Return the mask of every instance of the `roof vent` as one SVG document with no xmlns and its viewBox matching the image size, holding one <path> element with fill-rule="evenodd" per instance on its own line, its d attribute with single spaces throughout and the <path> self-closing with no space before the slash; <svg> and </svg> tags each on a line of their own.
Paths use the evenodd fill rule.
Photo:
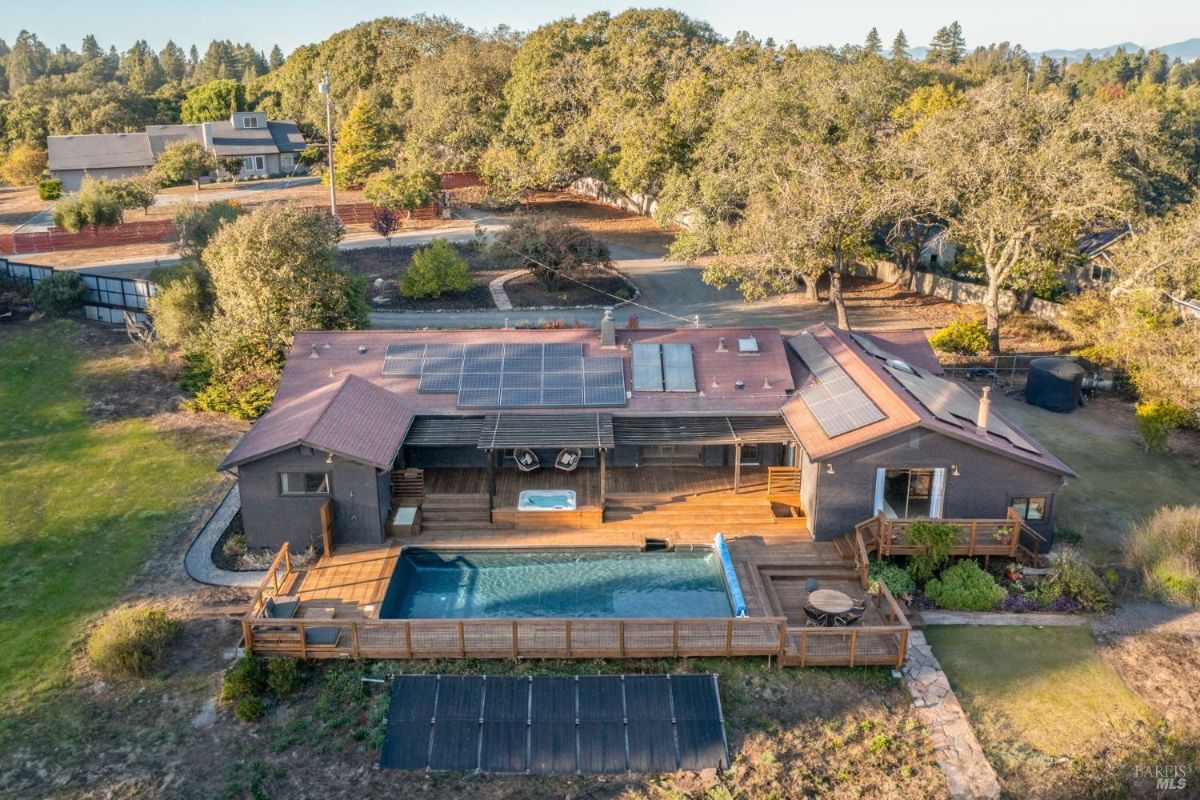
<svg viewBox="0 0 1200 800">
<path fill-rule="evenodd" d="M 328 372 L 328 376 L 331 380 L 332 379 L 336 377 L 334 370 L 331 366 Z"/>
<path fill-rule="evenodd" d="M 737 380 L 734 385 L 736 391 L 741 391 L 745 389 L 745 382 L 741 380 Z"/>
<path fill-rule="evenodd" d="M 318 350 L 318 347 L 314 344 L 311 349 L 309 357 L 311 359 L 315 359 L 320 357 Z"/>
<path fill-rule="evenodd" d="M 357 349 L 360 355 L 365 355 L 368 351 L 367 346 L 360 344 Z"/>
<path fill-rule="evenodd" d="M 723 337 L 719 337 L 717 346 L 716 351 L 721 353 L 728 352 L 726 345 L 726 338 L 722 336 Z"/>
<path fill-rule="evenodd" d="M 895 358 L 890 358 L 886 360 L 887 365 L 893 368 L 907 373 L 913 375 L 918 375 L 915 369 L 905 361 Z"/>
<path fill-rule="evenodd" d="M 762 388 L 766 390 L 772 389 L 773 387 L 770 381 L 768 376 L 768 378 L 764 378 Z"/>
<path fill-rule="evenodd" d="M 738 350 L 739 354 L 756 354 L 760 353 L 759 344 L 754 336 L 738 338 Z"/>
</svg>

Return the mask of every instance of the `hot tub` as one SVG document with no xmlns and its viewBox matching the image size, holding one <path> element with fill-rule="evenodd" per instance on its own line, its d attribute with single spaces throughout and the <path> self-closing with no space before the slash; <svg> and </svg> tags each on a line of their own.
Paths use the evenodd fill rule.
<svg viewBox="0 0 1200 800">
<path fill-rule="evenodd" d="M 520 492 L 518 508 L 519 511 L 572 511 L 576 509 L 576 493 L 572 490 L 526 490 Z"/>
</svg>

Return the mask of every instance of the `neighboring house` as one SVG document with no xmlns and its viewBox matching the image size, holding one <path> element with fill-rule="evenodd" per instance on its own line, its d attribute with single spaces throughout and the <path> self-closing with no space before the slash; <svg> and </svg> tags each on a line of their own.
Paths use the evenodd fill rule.
<svg viewBox="0 0 1200 800">
<path fill-rule="evenodd" d="M 1077 293 L 1086 289 L 1097 288 L 1110 282 L 1116 274 L 1116 267 L 1113 251 L 1114 246 L 1131 234 L 1129 229 L 1103 231 L 1088 235 L 1079 241 L 1076 248 L 1080 261 L 1078 266 L 1065 270 L 1062 279 L 1064 286 L 1069 290 Z"/>
<path fill-rule="evenodd" d="M 608 319 L 601 330 L 371 331 L 297 333 L 271 409 L 250 429 L 219 466 L 238 475 L 246 540 L 251 547 L 303 546 L 322 540 L 322 514 L 331 515 L 336 543 L 381 544 L 397 508 L 420 506 L 429 520 L 441 513 L 454 530 L 638 525 L 641 512 L 678 509 L 691 498 L 743 493 L 727 506 L 707 505 L 703 521 L 677 510 L 670 524 L 721 525 L 801 524 L 819 541 L 835 538 L 872 515 L 1002 518 L 1015 507 L 1034 529 L 1049 534 L 1058 491 L 1071 470 L 984 404 L 983 428 L 976 430 L 981 401 L 965 388 L 943 377 L 923 334 L 850 334 L 821 324 L 789 338 L 774 329 L 616 330 Z M 563 506 L 555 512 L 529 510 L 530 491 Z M 554 468 L 565 456 L 576 465 L 569 472 Z M 666 535 L 646 521 L 643 535 Z"/>
<path fill-rule="evenodd" d="M 304 138 L 294 121 L 268 121 L 264 112 L 236 112 L 227 120 L 190 125 L 152 125 L 141 133 L 51 136 L 47 139 L 49 171 L 70 191 L 78 190 L 84 177 L 119 179 L 144 174 L 152 168 L 158 155 L 172 142 L 195 140 L 219 158 L 241 158 L 240 175 L 251 176 L 291 173 L 297 169 L 299 153 L 305 149 Z"/>
</svg>

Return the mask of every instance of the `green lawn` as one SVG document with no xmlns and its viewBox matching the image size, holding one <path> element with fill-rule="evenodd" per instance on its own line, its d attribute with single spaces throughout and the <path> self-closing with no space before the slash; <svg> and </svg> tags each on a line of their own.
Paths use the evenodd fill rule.
<svg viewBox="0 0 1200 800">
<path fill-rule="evenodd" d="M 1200 483 L 1200 468 L 1168 455 L 1147 452 L 1133 431 L 1133 412 L 1112 402 L 1094 404 L 1067 415 L 1045 411 L 1021 402 L 1000 399 L 998 407 L 1079 474 L 1058 496 L 1057 525 L 1074 529 L 1083 535 L 1083 545 L 1098 560 L 1109 561 L 1120 557 L 1122 545 L 1131 525 L 1145 519 L 1161 506 L 1194 503 Z"/>
<path fill-rule="evenodd" d="M 932 626 L 924 632 L 986 747 L 1028 747 L 1053 756 L 1074 756 L 1137 727 L 1152 717 L 1149 706 L 1124 684 L 1112 666 L 1097 655 L 1089 625 L 1073 627 Z"/>
<path fill-rule="evenodd" d="M 212 444 L 197 437 L 159 432 L 149 421 L 135 417 L 94 425 L 85 413 L 99 392 L 110 392 L 144 364 L 133 348 L 92 347 L 98 342 L 81 323 L 62 321 L 47 325 L 6 328 L 0 335 L 0 440 L 3 444 L 4 479 L 0 484 L 0 695 L 0 716 L 18 712 L 38 692 L 69 679 L 71 655 L 87 623 L 119 597 L 152 550 L 157 534 L 171 530 L 219 480 L 213 469 L 217 454 Z"/>
</svg>

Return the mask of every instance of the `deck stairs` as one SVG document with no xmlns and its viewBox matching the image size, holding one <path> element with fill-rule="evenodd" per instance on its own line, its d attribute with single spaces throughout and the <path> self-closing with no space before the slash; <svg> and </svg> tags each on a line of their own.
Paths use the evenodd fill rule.
<svg viewBox="0 0 1200 800">
<path fill-rule="evenodd" d="M 718 494 L 689 496 L 611 495 L 606 500 L 604 518 L 605 524 L 619 524 L 624 523 L 672 527 L 693 527 L 698 523 L 734 526 L 766 526 L 787 525 L 798 530 L 808 530 L 803 517 L 780 517 L 775 514 L 771 505 L 761 493 L 744 495 Z"/>
<path fill-rule="evenodd" d="M 487 495 L 439 494 L 426 494 L 422 506 L 422 531 L 478 529 L 491 527 L 491 518 Z"/>
</svg>

